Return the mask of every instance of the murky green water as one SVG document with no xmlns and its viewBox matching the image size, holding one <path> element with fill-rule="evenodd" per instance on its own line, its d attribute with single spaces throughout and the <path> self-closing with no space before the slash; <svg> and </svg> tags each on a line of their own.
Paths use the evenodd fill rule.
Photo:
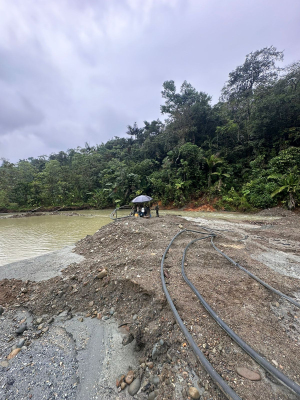
<svg viewBox="0 0 300 400">
<path fill-rule="evenodd" d="M 51 251 L 57 250 L 67 245 L 73 244 L 87 235 L 93 235 L 99 228 L 113 221 L 109 217 L 112 210 L 80 210 L 77 216 L 68 216 L 63 212 L 58 215 L 49 215 L 33 217 L 19 218 L 7 218 L 8 215 L 2 214 L 0 217 L 0 265 L 4 265 L 8 263 L 44 254 Z M 169 211 L 160 211 L 161 215 L 169 214 L 195 217 L 214 218 L 218 218 L 230 220 L 247 219 L 261 219 L 261 217 L 254 215 L 245 216 L 245 214 L 233 213 L 182 212 L 174 210 Z M 118 217 L 128 215 L 129 210 L 123 210 L 118 213 Z"/>
<path fill-rule="evenodd" d="M 113 221 L 109 217 L 112 210 L 81 210 L 78 216 L 68 216 L 63 213 L 56 215 L 50 215 L 20 218 L 7 218 L 7 215 L 2 214 L 0 220 L 0 265 L 4 265 L 8 263 L 44 254 L 51 251 L 57 250 L 67 245 L 73 244 L 87 235 L 93 235 L 99 228 Z M 128 215 L 128 210 L 122 212 L 123 215 Z"/>
</svg>

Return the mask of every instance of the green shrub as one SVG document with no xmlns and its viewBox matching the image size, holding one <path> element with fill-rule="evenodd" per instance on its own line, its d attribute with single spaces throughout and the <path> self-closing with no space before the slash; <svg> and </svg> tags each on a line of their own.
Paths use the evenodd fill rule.
<svg viewBox="0 0 300 400">
<path fill-rule="evenodd" d="M 216 207 L 221 207 L 228 211 L 233 211 L 237 210 L 242 211 L 251 210 L 252 208 L 250 204 L 248 203 L 247 198 L 243 195 L 241 195 L 232 187 L 229 192 L 225 195 L 223 195 L 222 199 L 216 203 Z"/>
<path fill-rule="evenodd" d="M 268 181 L 266 177 L 261 177 L 251 181 L 247 183 L 243 186 L 242 192 L 246 198 L 250 205 L 256 208 L 267 208 L 276 205 L 276 201 L 270 196 L 275 189 L 277 185 L 273 182 Z"/>
</svg>

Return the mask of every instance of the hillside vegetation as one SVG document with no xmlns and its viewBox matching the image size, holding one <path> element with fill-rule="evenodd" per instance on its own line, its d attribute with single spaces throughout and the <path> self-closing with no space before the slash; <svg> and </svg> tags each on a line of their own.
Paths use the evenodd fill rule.
<svg viewBox="0 0 300 400">
<path fill-rule="evenodd" d="M 243 64 L 230 73 L 218 103 L 212 106 L 209 94 L 197 90 L 185 80 L 178 91 L 173 80 L 163 82 L 161 113 L 166 120 L 144 121 L 144 126 L 138 127 L 136 123 L 127 126 L 127 138 L 118 137 L 96 146 L 72 149 L 55 154 L 22 160 L 15 164 L 3 159 L 0 169 L 0 210 L 31 209 L 38 207 L 80 207 L 84 206 L 102 208 L 127 203 L 138 194 L 148 194 L 165 205 L 170 203 L 180 207 L 193 200 L 204 198 L 208 201 L 214 200 L 219 208 L 242 210 L 271 207 L 280 202 L 291 209 L 300 204 L 300 61 L 282 69 L 278 65 L 284 54 L 272 46 L 248 54 Z"/>
</svg>

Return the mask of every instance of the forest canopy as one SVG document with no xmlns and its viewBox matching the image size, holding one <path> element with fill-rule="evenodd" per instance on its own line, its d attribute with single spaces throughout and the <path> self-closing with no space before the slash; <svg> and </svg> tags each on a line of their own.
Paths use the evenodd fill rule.
<svg viewBox="0 0 300 400">
<path fill-rule="evenodd" d="M 126 137 L 116 137 L 103 144 L 74 149 L 36 158 L 31 157 L 14 164 L 3 158 L 0 170 L 0 210 L 32 209 L 38 207 L 110 207 L 116 204 L 128 204 L 130 200 L 141 193 L 150 195 L 164 204 L 172 203 L 176 206 L 182 206 L 205 195 L 206 199 L 216 201 L 216 206 L 227 209 L 246 209 L 272 207 L 280 202 L 291 209 L 300 204 L 300 61 L 281 69 L 279 64 L 284 54 L 272 46 L 248 54 L 244 63 L 230 73 L 217 104 L 212 105 L 210 95 L 198 90 L 185 80 L 178 91 L 173 80 L 163 82 L 161 112 L 165 120 L 144 121 L 144 125 L 139 127 L 134 123 L 125 129 Z"/>
</svg>

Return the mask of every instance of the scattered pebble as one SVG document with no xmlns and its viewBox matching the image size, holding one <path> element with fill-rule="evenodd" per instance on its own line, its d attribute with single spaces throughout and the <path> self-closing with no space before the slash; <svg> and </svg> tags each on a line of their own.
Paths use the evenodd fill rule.
<svg viewBox="0 0 300 400">
<path fill-rule="evenodd" d="M 106 275 L 107 277 L 107 273 L 108 273 L 106 269 L 103 269 L 96 277 L 96 278 L 101 279 L 103 279 Z"/>
</svg>

